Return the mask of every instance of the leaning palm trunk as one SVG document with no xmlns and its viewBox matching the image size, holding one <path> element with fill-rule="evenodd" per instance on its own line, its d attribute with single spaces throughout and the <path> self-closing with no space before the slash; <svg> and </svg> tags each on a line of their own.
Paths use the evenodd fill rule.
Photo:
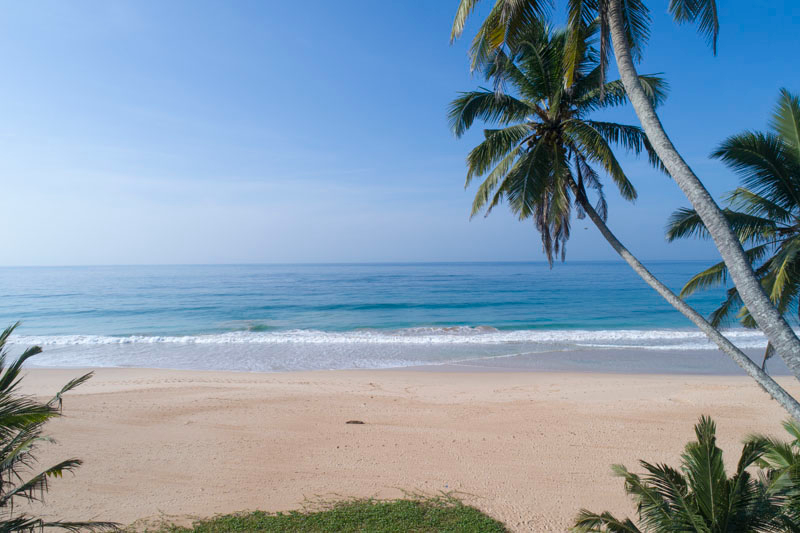
<svg viewBox="0 0 800 533">
<path fill-rule="evenodd" d="M 800 380 L 800 341 L 786 321 L 770 301 L 756 277 L 739 241 L 729 225 L 724 215 L 703 185 L 677 151 L 666 134 L 652 104 L 641 87 L 633 61 L 622 13 L 622 0 L 610 0 L 608 6 L 608 19 L 614 52 L 620 76 L 628 96 L 651 144 L 668 171 L 692 204 L 711 235 L 724 261 L 744 303 L 757 324 L 767 337 L 770 343 L 796 377 Z"/>
<path fill-rule="evenodd" d="M 725 337 L 701 315 L 660 281 L 617 239 L 597 212 L 587 200 L 585 195 L 574 180 L 570 179 L 570 186 L 578 202 L 589 217 L 612 247 L 646 283 L 663 297 L 670 304 L 690 320 L 709 337 L 712 341 L 750 376 L 796 420 L 800 421 L 800 403 L 783 389 L 779 384 L 748 356 L 740 350 Z"/>
</svg>

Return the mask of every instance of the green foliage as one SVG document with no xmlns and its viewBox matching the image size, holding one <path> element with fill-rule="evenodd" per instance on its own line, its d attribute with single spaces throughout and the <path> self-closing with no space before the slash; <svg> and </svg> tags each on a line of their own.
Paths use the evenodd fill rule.
<svg viewBox="0 0 800 533">
<path fill-rule="evenodd" d="M 637 506 L 638 524 L 628 518 L 621 520 L 608 513 L 595 513 L 585 510 L 580 510 L 573 532 L 594 533 L 670 533 L 685 532 L 708 533 L 745 533 L 797 531 L 796 523 L 786 513 L 786 496 L 779 491 L 771 490 L 767 482 L 752 475 L 747 468 L 760 463 L 769 448 L 763 440 L 753 439 L 745 443 L 734 473 L 728 478 L 723 461 L 723 452 L 716 444 L 716 426 L 710 418 L 702 417 L 695 427 L 696 441 L 686 444 L 679 469 L 662 464 L 639 463 L 647 473 L 641 475 L 630 472 L 622 465 L 613 466 L 615 474 L 625 479 L 625 492 L 632 497 Z"/>
<path fill-rule="evenodd" d="M 746 132 L 729 137 L 713 152 L 712 157 L 719 159 L 740 177 L 742 185 L 727 195 L 729 207 L 723 211 L 732 228 L 746 248 L 746 253 L 754 266 L 756 274 L 768 295 L 780 312 L 800 314 L 800 100 L 782 88 L 768 132 Z M 694 210 L 682 208 L 673 213 L 668 223 L 667 240 L 692 237 L 709 238 L 709 233 Z M 738 318 L 744 327 L 757 327 L 742 302 L 734 286 L 728 292 L 727 298 L 712 315 L 711 322 L 716 326 L 730 319 L 731 314 L 738 311 Z M 728 272 L 726 265 L 721 262 L 696 275 L 684 286 L 681 295 L 686 296 L 704 288 L 726 284 Z M 769 346 L 765 359 L 772 353 Z"/>
<path fill-rule="evenodd" d="M 758 462 L 759 466 L 767 470 L 765 478 L 770 491 L 782 494 L 786 499 L 784 510 L 786 524 L 800 524 L 800 425 L 794 420 L 785 421 L 783 425 L 792 439 L 786 442 L 770 437 L 759 435 L 751 436 L 748 440 L 763 448 L 764 452 Z"/>
<path fill-rule="evenodd" d="M 531 218 L 541 236 L 543 250 L 551 264 L 558 253 L 564 259 L 566 242 L 569 238 L 573 203 L 577 208 L 578 216 L 582 217 L 588 205 L 587 188 L 594 190 L 598 198 L 595 210 L 604 221 L 606 214 L 606 203 L 597 168 L 612 178 L 624 199 L 636 199 L 636 190 L 623 171 L 612 149 L 613 144 L 633 153 L 645 152 L 655 166 L 661 165 L 642 130 L 636 126 L 591 120 L 588 115 L 597 110 L 622 105 L 627 101 L 622 85 L 617 81 L 598 86 L 601 76 L 597 51 L 590 45 L 598 27 L 592 25 L 581 30 L 580 45 L 576 51 L 572 85 L 565 85 L 565 58 L 571 38 L 570 31 L 553 31 L 534 19 L 516 34 L 505 50 L 497 49 L 487 53 L 492 57 L 483 70 L 485 77 L 496 87 L 461 93 L 450 105 L 448 114 L 453 133 L 458 137 L 463 135 L 479 120 L 493 128 L 484 130 L 484 140 L 467 155 L 467 187 L 475 177 L 484 177 L 472 204 L 472 216 L 484 210 L 487 215 L 502 201 L 522 220 Z M 666 97 L 666 84 L 657 75 L 640 76 L 641 82 L 656 105 Z"/>
<path fill-rule="evenodd" d="M 61 416 L 62 395 L 91 378 L 91 372 L 69 382 L 49 402 L 43 403 L 32 397 L 21 394 L 17 389 L 22 379 L 21 368 L 26 360 L 42 351 L 39 347 L 30 347 L 9 364 L 6 344 L 17 323 L 0 334 L 0 532 L 5 533 L 19 532 L 30 533 L 48 528 L 57 528 L 76 531 L 116 530 L 115 524 L 99 522 L 83 522 L 49 521 L 22 513 L 15 513 L 14 506 L 17 501 L 41 502 L 49 487 L 49 479 L 62 477 L 64 473 L 71 472 L 82 463 L 77 459 L 69 459 L 40 471 L 35 470 L 37 447 L 44 442 L 53 442 L 43 435 L 44 425 L 51 419 Z"/>
<path fill-rule="evenodd" d="M 551 0 L 495 0 L 492 9 L 477 31 L 470 49 L 473 69 L 477 69 L 491 62 L 496 51 L 513 45 L 532 23 L 541 23 L 547 16 L 555 3 Z M 599 37 L 599 84 L 604 82 L 611 48 L 608 15 L 609 0 L 569 0 L 567 4 L 567 20 L 572 33 L 564 54 L 565 66 L 565 85 L 571 85 L 580 59 L 582 44 L 579 36 L 580 32 L 592 25 L 597 25 Z M 716 55 L 719 24 L 716 0 L 669 0 L 668 9 L 676 23 L 697 24 L 698 32 L 705 37 Z M 650 35 L 651 18 L 649 9 L 643 0 L 620 0 L 623 23 L 628 37 L 628 45 L 635 61 L 640 60 Z M 466 21 L 473 11 L 479 0 L 461 0 L 452 25 L 451 40 L 458 38 L 463 33 Z"/>
<path fill-rule="evenodd" d="M 268 513 L 258 511 L 253 513 L 225 515 L 195 522 L 190 528 L 168 525 L 150 533 L 232 533 L 236 532 L 259 533 L 314 533 L 337 532 L 404 533 L 408 532 L 421 533 L 431 532 L 442 533 L 503 533 L 508 531 L 501 523 L 450 497 L 441 498 L 386 501 L 370 500 L 360 500 L 337 503 L 324 510 L 313 512 Z"/>
</svg>

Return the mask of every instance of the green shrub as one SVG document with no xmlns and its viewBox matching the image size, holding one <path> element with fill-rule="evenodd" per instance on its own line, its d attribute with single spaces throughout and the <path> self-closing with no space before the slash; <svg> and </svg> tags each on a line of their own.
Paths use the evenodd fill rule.
<svg viewBox="0 0 800 533">
<path fill-rule="evenodd" d="M 425 499 L 409 499 L 388 501 L 372 500 L 354 500 L 333 504 L 321 510 L 304 512 L 268 513 L 259 511 L 250 513 L 225 515 L 195 522 L 190 529 L 167 524 L 156 531 L 148 530 L 152 533 L 232 533 L 236 532 L 259 533 L 331 533 L 335 532 L 350 533 L 360 532 L 383 533 L 504 533 L 508 530 L 502 524 L 477 510 L 449 497 Z"/>
<path fill-rule="evenodd" d="M 676 469 L 664 464 L 651 464 L 644 461 L 639 462 L 646 472 L 642 476 L 629 472 L 623 465 L 614 465 L 614 472 L 625 480 L 625 490 L 637 504 L 638 526 L 629 517 L 621 520 L 606 512 L 598 514 L 583 510 L 578 514 L 573 532 L 634 533 L 640 532 L 661 533 L 693 532 L 704 533 L 740 532 L 745 533 L 799 531 L 786 514 L 786 498 L 782 492 L 770 490 L 766 480 L 752 475 L 746 468 L 758 464 L 767 450 L 765 441 L 751 438 L 745 444 L 733 476 L 728 477 L 723 463 L 722 450 L 716 446 L 715 423 L 706 417 L 702 417 L 694 429 L 698 440 L 686 445 L 680 468 Z"/>
</svg>

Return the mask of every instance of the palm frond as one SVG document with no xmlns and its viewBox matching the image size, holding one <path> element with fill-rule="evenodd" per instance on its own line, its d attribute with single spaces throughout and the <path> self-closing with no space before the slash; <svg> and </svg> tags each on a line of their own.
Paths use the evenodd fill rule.
<svg viewBox="0 0 800 533">
<path fill-rule="evenodd" d="M 484 70 L 485 78 L 493 83 L 495 94 L 499 96 L 507 93 L 511 90 L 518 92 L 521 98 L 531 106 L 531 110 L 535 113 L 534 105 L 530 102 L 537 102 L 546 97 L 537 83 L 531 77 L 521 70 L 514 57 L 508 55 L 501 49 L 494 53 L 492 61 Z"/>
<path fill-rule="evenodd" d="M 726 298 L 721 305 L 710 314 L 709 321 L 713 327 L 718 328 L 729 320 L 730 314 L 737 310 L 742 308 L 742 301 L 736 288 L 732 287 L 726 291 Z"/>
<path fill-rule="evenodd" d="M 504 159 L 531 133 L 529 127 L 525 124 L 520 124 L 499 130 L 486 130 L 486 138 L 467 155 L 467 164 L 468 170 L 465 184 L 468 186 L 475 176 L 481 176 L 488 172 L 493 166 Z"/>
<path fill-rule="evenodd" d="M 537 191 L 541 195 L 540 188 L 546 187 L 549 170 L 547 163 L 546 151 L 543 143 L 538 143 L 520 155 L 516 162 L 504 176 L 498 175 L 504 179 L 500 180 L 493 177 L 492 182 L 487 178 L 481 186 L 473 204 L 473 214 L 486 206 L 486 216 L 490 214 L 491 210 L 510 194 L 514 194 L 515 202 L 509 206 L 522 220 L 530 215 Z M 495 192 L 491 200 L 486 204 L 493 189 Z M 518 191 L 521 187 L 522 193 L 511 191 Z"/>
<path fill-rule="evenodd" d="M 636 504 L 639 517 L 646 529 L 657 523 L 669 524 L 669 528 L 674 525 L 674 520 L 669 511 L 669 506 L 662 495 L 656 490 L 648 484 L 638 475 L 629 471 L 622 465 L 612 465 L 612 471 L 615 475 L 624 479 L 625 483 L 625 491 L 628 495 L 632 496 Z"/>
<path fill-rule="evenodd" d="M 792 154 L 795 162 L 800 162 L 800 98 L 796 95 L 792 95 L 787 89 L 781 88 L 779 99 L 770 124 L 773 129 L 783 140 L 787 150 Z"/>
<path fill-rule="evenodd" d="M 726 284 L 728 272 L 727 266 L 724 261 L 718 263 L 699 273 L 694 276 L 685 284 L 680 293 L 681 298 L 688 297 L 699 290 L 721 285 Z M 749 260 L 753 263 L 760 260 L 768 253 L 769 249 L 768 244 L 763 244 L 746 250 L 745 252 Z"/>
<path fill-rule="evenodd" d="M 670 242 L 680 238 L 695 237 L 706 239 L 711 237 L 705 225 L 697 212 L 693 209 L 681 207 L 675 210 L 670 216 L 667 223 L 666 235 L 666 239 Z"/>
<path fill-rule="evenodd" d="M 511 169 L 516 160 L 519 165 L 517 158 L 521 152 L 522 146 L 517 146 L 506 155 L 486 177 L 479 187 L 473 201 L 470 217 L 474 217 L 485 206 L 493 192 L 497 189 L 499 183 L 503 181 Z M 471 182 L 468 174 L 467 185 Z"/>
<path fill-rule="evenodd" d="M 596 172 L 580 154 L 576 154 L 576 173 L 578 177 L 578 185 L 584 196 L 586 196 L 585 186 L 591 188 L 597 193 L 598 198 L 595 207 L 595 211 L 605 223 L 608 217 L 608 206 L 603 189 L 603 186 Z"/>
<path fill-rule="evenodd" d="M 757 132 L 747 132 L 729 137 L 710 156 L 719 159 L 740 176 L 744 188 L 761 197 L 788 210 L 793 207 L 800 205 L 800 169 L 795 161 L 787 157 L 786 145 L 779 135 Z"/>
<path fill-rule="evenodd" d="M 62 462 L 49 468 L 41 473 L 37 474 L 20 484 L 0 495 L 0 507 L 8 507 L 14 498 L 21 498 L 28 501 L 41 501 L 44 494 L 48 489 L 48 478 L 53 477 L 62 477 L 64 472 L 69 472 L 74 470 L 82 464 L 81 460 L 74 459 L 63 461 Z"/>
<path fill-rule="evenodd" d="M 622 0 L 622 11 L 623 19 L 631 53 L 634 61 L 640 61 L 643 54 L 643 50 L 647 43 L 650 33 L 650 26 L 652 21 L 650 15 L 649 10 L 643 0 Z"/>
<path fill-rule="evenodd" d="M 565 46 L 563 57 L 564 85 L 568 87 L 573 85 L 576 81 L 580 64 L 586 53 L 586 49 L 589 44 L 589 39 L 601 29 L 595 19 L 598 8 L 598 0 L 571 0 L 568 4 L 568 15 L 567 26 L 569 33 Z"/>
<path fill-rule="evenodd" d="M 505 28 L 505 42 L 512 48 L 519 38 L 527 33 L 531 27 L 541 26 L 544 19 L 545 21 L 552 7 L 552 0 L 500 0 L 504 3 L 500 21 Z"/>
<path fill-rule="evenodd" d="M 509 95 L 496 93 L 487 89 L 472 91 L 463 93 L 451 102 L 448 112 L 448 117 L 452 131 L 457 137 L 461 137 L 472 125 L 477 118 L 487 123 L 510 124 L 508 123 L 525 120 L 532 110 L 530 105 Z"/>
<path fill-rule="evenodd" d="M 457 38 L 461 36 L 465 27 L 468 18 L 475 8 L 479 0 L 460 0 L 452 26 L 450 40 L 452 44 Z"/>
<path fill-rule="evenodd" d="M 470 48 L 472 70 L 478 70 L 489 63 L 494 52 L 509 42 L 514 40 L 531 25 L 545 18 L 552 6 L 551 0 L 495 0 L 495 4 L 477 31 Z M 463 0 L 457 9 L 451 32 L 451 42 L 460 36 L 463 32 L 467 19 L 474 10 L 477 0 Z"/>
<path fill-rule="evenodd" d="M 707 521 L 714 523 L 718 522 L 722 495 L 718 489 L 725 484 L 727 479 L 721 449 L 716 446 L 716 425 L 710 418 L 703 416 L 695 427 L 697 441 L 688 443 L 682 456 L 683 467 L 686 472 L 688 484 L 695 496 L 699 511 Z"/>
<path fill-rule="evenodd" d="M 63 395 L 88 381 L 94 374 L 94 372 L 89 372 L 85 374 L 69 381 L 48 403 L 49 406 L 57 405 L 57 408 L 60 412 L 63 402 Z"/>
<path fill-rule="evenodd" d="M 583 508 L 575 519 L 575 527 L 571 530 L 576 533 L 642 533 L 631 520 L 627 518 L 623 520 L 617 519 L 611 514 L 607 512 L 599 514 L 593 513 Z"/>
<path fill-rule="evenodd" d="M 579 96 L 576 100 L 576 104 L 581 110 L 588 111 L 625 105 L 629 102 L 621 79 L 605 83 L 601 88 L 595 79 L 600 77 L 594 72 L 587 77 L 576 82 L 577 88 L 576 92 Z M 658 74 L 639 75 L 639 81 L 646 95 L 655 106 L 659 106 L 666 100 L 669 89 L 668 83 Z"/>
<path fill-rule="evenodd" d="M 470 45 L 471 69 L 473 71 L 480 70 L 492 60 L 495 51 L 499 49 L 503 44 L 505 39 L 505 29 L 502 24 L 502 6 L 498 0 L 482 24 L 477 31 Z"/>
<path fill-rule="evenodd" d="M 791 211 L 784 208 L 765 198 L 742 187 L 739 187 L 726 196 L 726 200 L 731 208 L 746 214 L 761 217 L 772 220 L 777 228 L 779 224 L 785 224 L 791 222 L 793 215 Z"/>
<path fill-rule="evenodd" d="M 800 271 L 798 263 L 800 252 L 800 239 L 792 239 L 784 243 L 770 260 L 770 273 L 773 278 L 770 289 L 769 295 L 771 300 L 775 302 L 782 300 L 782 296 L 791 286 L 800 284 L 800 279 L 796 276 Z"/>
<path fill-rule="evenodd" d="M 647 138 L 643 130 L 637 126 L 600 121 L 590 120 L 584 122 L 596 130 L 607 142 L 622 146 L 628 151 L 637 154 L 642 152 L 647 144 Z"/>
<path fill-rule="evenodd" d="M 562 64 L 563 44 L 564 36 L 562 32 L 552 32 L 545 26 L 537 25 L 529 28 L 524 34 L 520 35 L 513 45 L 514 59 L 519 65 L 525 77 L 525 82 L 517 84 L 517 88 L 532 101 L 550 100 L 550 107 L 554 109 L 554 101 L 559 98 L 563 90 L 563 77 Z"/>
<path fill-rule="evenodd" d="M 570 120 L 565 122 L 565 133 L 572 137 L 574 145 L 581 147 L 581 151 L 587 159 L 602 166 L 616 184 L 623 198 L 627 200 L 635 200 L 637 196 L 635 188 L 628 179 L 603 135 L 596 129 L 589 124 L 581 121 Z"/>
<path fill-rule="evenodd" d="M 693 276 L 684 286 L 681 290 L 680 297 L 685 298 L 700 290 L 713 286 L 723 285 L 727 280 L 727 266 L 724 262 L 720 262 Z"/>
<path fill-rule="evenodd" d="M 696 23 L 698 26 L 698 32 L 705 37 L 711 47 L 715 56 L 717 52 L 717 43 L 719 31 L 719 19 L 715 0 L 670 0 L 669 7 L 669 11 L 678 23 Z"/>
<path fill-rule="evenodd" d="M 779 229 L 776 223 L 770 219 L 730 210 L 726 208 L 723 212 L 731 227 L 742 243 L 758 243 L 774 240 Z M 666 237 L 669 242 L 682 238 L 695 237 L 706 239 L 710 238 L 710 234 L 699 216 L 693 209 L 685 208 L 679 208 L 673 212 L 668 221 L 666 231 Z"/>
</svg>

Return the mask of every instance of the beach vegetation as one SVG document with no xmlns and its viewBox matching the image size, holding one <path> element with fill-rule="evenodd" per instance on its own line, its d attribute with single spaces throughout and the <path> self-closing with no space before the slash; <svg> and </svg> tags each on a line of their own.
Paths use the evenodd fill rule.
<svg viewBox="0 0 800 533">
<path fill-rule="evenodd" d="M 635 501 L 638 519 L 620 519 L 608 512 L 596 513 L 584 509 L 578 514 L 573 531 L 577 533 L 663 533 L 684 532 L 713 533 L 798 531 L 798 524 L 787 511 L 787 499 L 784 491 L 772 489 L 765 478 L 747 470 L 758 465 L 767 452 L 768 446 L 764 439 L 750 439 L 744 445 L 733 474 L 728 477 L 723 460 L 723 453 L 716 443 L 716 425 L 710 418 L 702 417 L 695 427 L 696 440 L 687 444 L 681 458 L 679 468 L 639 461 L 645 473 L 637 475 L 620 464 L 612 467 L 615 474 L 623 479 L 625 491 Z"/>
<path fill-rule="evenodd" d="M 73 531 L 109 531 L 118 529 L 114 523 L 86 521 L 82 522 L 45 519 L 18 510 L 21 503 L 41 503 L 51 480 L 63 477 L 65 473 L 72 472 L 81 465 L 80 459 L 68 459 L 42 469 L 37 468 L 37 451 L 42 444 L 54 442 L 43 433 L 46 423 L 61 416 L 63 395 L 85 382 L 91 377 L 92 373 L 85 374 L 68 382 L 55 396 L 44 402 L 20 392 L 19 387 L 23 377 L 21 373 L 22 365 L 33 356 L 41 352 L 41 347 L 35 346 L 27 349 L 13 361 L 9 361 L 6 344 L 18 323 L 0 332 L 0 533 L 31 533 L 51 528 Z"/>
<path fill-rule="evenodd" d="M 194 522 L 190 527 L 166 524 L 154 529 L 148 529 L 148 533 L 232 533 L 237 532 L 260 533 L 353 533 L 360 532 L 383 533 L 503 533 L 507 531 L 504 525 L 496 520 L 450 496 L 404 499 L 387 501 L 370 499 L 353 500 L 328 504 L 322 509 L 279 513 L 255 512 L 223 515 Z"/>
<path fill-rule="evenodd" d="M 785 89 L 781 89 L 768 131 L 747 131 L 734 135 L 723 141 L 710 157 L 718 159 L 739 176 L 742 185 L 726 195 L 725 216 L 746 248 L 746 253 L 763 288 L 779 311 L 786 316 L 800 316 L 800 99 Z M 712 235 L 695 209 L 681 208 L 674 212 L 668 223 L 667 240 L 693 237 L 709 239 Z M 735 315 L 742 327 L 757 328 L 758 324 L 743 301 L 738 286 L 727 289 L 726 298 L 709 318 L 716 327 L 725 323 Z M 729 267 L 722 260 L 692 277 L 681 290 L 682 298 L 709 287 L 725 285 L 729 277 Z M 762 369 L 774 352 L 774 345 L 769 343 L 764 355 Z"/>
<path fill-rule="evenodd" d="M 766 479 L 769 491 L 783 494 L 786 499 L 784 513 L 794 524 L 800 524 L 800 424 L 791 420 L 784 422 L 784 427 L 790 436 L 790 440 L 786 441 L 761 435 L 754 435 L 749 439 L 764 449 L 764 453 L 758 461 L 758 465 L 766 471 Z"/>
</svg>

